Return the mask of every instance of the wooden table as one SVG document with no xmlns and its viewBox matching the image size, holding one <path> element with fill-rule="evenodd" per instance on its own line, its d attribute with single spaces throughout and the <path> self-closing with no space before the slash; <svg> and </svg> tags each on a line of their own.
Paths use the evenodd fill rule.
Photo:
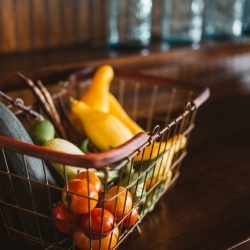
<svg viewBox="0 0 250 250">
<path fill-rule="evenodd" d="M 209 250 L 217 250 L 229 248 L 250 237 L 250 116 L 250 81 L 248 77 L 250 72 L 247 68 L 243 74 L 234 73 L 234 77 L 214 79 L 209 85 L 211 92 L 211 98 L 200 108 L 196 120 L 196 127 L 192 133 L 188 150 L 188 154 L 181 167 L 181 174 L 175 186 L 164 195 L 151 213 L 147 215 L 140 225 L 141 233 L 134 231 L 118 249 L 141 250 Z M 9 239 L 1 220 L 0 229 L 0 245 L 3 250 L 11 249 L 40 250 L 40 245 L 29 245 L 25 239 L 14 241 Z M 224 76 L 229 75 L 226 71 Z M 249 54 L 249 50 L 244 53 Z M 221 52 L 226 55 L 226 51 Z"/>
</svg>

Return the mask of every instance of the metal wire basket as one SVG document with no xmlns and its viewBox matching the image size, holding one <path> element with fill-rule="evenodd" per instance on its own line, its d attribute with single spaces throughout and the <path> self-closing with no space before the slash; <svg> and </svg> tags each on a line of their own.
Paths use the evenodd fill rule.
<svg viewBox="0 0 250 250">
<path fill-rule="evenodd" d="M 0 136 L 1 158 L 0 179 L 5 181 L 0 184 L 0 209 L 9 236 L 14 239 L 22 237 L 27 238 L 31 244 L 38 243 L 42 245 L 44 249 L 78 249 L 73 239 L 75 231 L 83 230 L 80 226 L 69 223 L 72 233 L 66 234 L 57 231 L 55 224 L 55 220 L 52 215 L 52 209 L 55 203 L 59 201 L 63 186 L 52 185 L 48 180 L 47 172 L 43 169 L 43 181 L 34 180 L 28 173 L 27 157 L 32 157 L 42 161 L 41 169 L 49 162 L 55 162 L 63 164 L 64 168 L 68 165 L 83 168 L 88 171 L 95 169 L 102 177 L 102 193 L 95 202 L 103 209 L 111 201 L 114 205 L 114 211 L 118 210 L 118 200 L 120 195 L 126 194 L 124 199 L 132 198 L 132 205 L 127 212 L 125 204 L 122 208 L 122 214 L 116 217 L 116 212 L 111 236 L 105 246 L 103 240 L 111 235 L 103 231 L 88 240 L 86 249 L 116 249 L 133 230 L 138 229 L 143 219 L 154 207 L 157 202 L 166 191 L 178 179 L 181 164 L 187 153 L 186 149 L 194 123 L 196 114 L 199 107 L 209 96 L 209 90 L 203 86 L 186 82 L 153 76 L 146 76 L 135 73 L 116 70 L 114 79 L 111 85 L 111 91 L 117 98 L 127 112 L 146 132 L 141 132 L 122 145 L 104 152 L 97 152 L 91 151 L 84 155 L 75 155 L 53 151 L 31 144 Z M 61 81 L 54 89 L 52 95 L 56 106 L 60 114 L 65 131 L 70 131 L 67 135 L 68 139 L 78 145 L 84 139 L 76 132 L 68 115 L 67 102 L 71 95 L 77 100 L 91 83 L 91 77 L 96 69 L 89 68 L 72 74 L 67 81 Z M 24 168 L 25 176 L 18 176 L 12 172 L 7 159 L 7 155 L 20 154 L 23 163 L 19 168 Z M 139 215 L 136 222 L 124 228 L 123 224 L 135 208 Z M 32 117 L 20 111 L 16 111 L 17 116 L 26 128 Z M 122 190 L 116 188 L 113 197 L 106 197 L 109 188 L 123 186 Z M 36 102 L 32 102 L 30 108 L 41 112 L 41 107 Z M 48 208 L 43 210 L 37 207 L 38 198 Z M 17 190 L 16 182 L 23 184 L 28 189 Z M 85 196 L 89 204 L 95 199 Z M 22 197 L 30 201 L 28 205 L 22 201 Z M 96 234 L 89 229 L 89 235 Z M 65 170 L 65 185 L 67 179 Z M 115 238 L 114 245 L 111 237 Z M 42 196 L 36 197 L 43 192 Z M 11 105 L 7 106 L 12 109 Z"/>
</svg>

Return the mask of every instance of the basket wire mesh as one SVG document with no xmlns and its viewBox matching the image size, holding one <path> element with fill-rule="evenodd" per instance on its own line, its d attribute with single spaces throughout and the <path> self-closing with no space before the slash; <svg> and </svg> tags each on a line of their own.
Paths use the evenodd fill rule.
<svg viewBox="0 0 250 250">
<path fill-rule="evenodd" d="M 74 230 L 79 229 L 78 226 L 70 224 L 71 234 L 66 235 L 59 232 L 54 225 L 55 220 L 52 216 L 51 211 L 56 202 L 54 193 L 58 194 L 58 201 L 63 190 L 63 186 L 56 186 L 49 183 L 46 173 L 45 165 L 57 159 L 59 163 L 63 164 L 64 168 L 71 163 L 72 166 L 83 167 L 88 171 L 95 168 L 102 177 L 102 194 L 96 202 L 104 209 L 108 202 L 113 201 L 116 212 L 118 208 L 117 197 L 126 191 L 125 200 L 130 193 L 133 202 L 129 213 L 125 213 L 125 204 L 121 218 L 117 218 L 114 228 L 118 229 L 119 234 L 111 237 L 118 237 L 115 245 L 112 249 L 118 248 L 131 232 L 136 229 L 140 232 L 139 224 L 143 221 L 143 217 L 153 210 L 155 205 L 165 192 L 174 184 L 180 173 L 180 167 L 184 158 L 187 154 L 187 147 L 191 132 L 194 128 L 194 123 L 198 108 L 209 96 L 209 91 L 204 87 L 192 84 L 180 82 L 176 80 L 139 75 L 135 73 L 125 73 L 117 71 L 111 86 L 111 91 L 117 98 L 129 115 L 142 127 L 148 132 L 135 138 L 121 146 L 119 150 L 113 148 L 110 152 L 98 153 L 92 151 L 90 155 L 78 156 L 75 160 L 66 153 L 58 155 L 53 151 L 46 151 L 38 146 L 33 146 L 0 136 L 1 160 L 0 178 L 5 180 L 5 184 L 0 184 L 0 210 L 10 239 L 27 238 L 30 244 L 39 244 L 45 249 L 78 249 L 72 239 Z M 52 89 L 54 102 L 61 116 L 63 125 L 69 133 L 67 135 L 69 140 L 78 145 L 83 139 L 72 126 L 68 114 L 68 101 L 70 96 L 79 99 L 91 82 L 93 71 L 89 73 L 77 73 L 74 81 L 70 80 L 60 82 Z M 33 180 L 29 175 L 29 167 L 26 163 L 27 158 L 31 156 L 41 160 L 44 174 L 44 181 Z M 18 167 L 25 169 L 26 176 L 19 176 L 11 172 L 7 158 L 8 153 L 21 153 L 23 165 Z M 6 103 L 27 128 L 34 118 L 18 110 L 13 109 L 12 105 Z M 136 223 L 126 228 L 122 227 L 123 222 L 133 209 L 137 209 L 139 217 Z M 16 181 L 24 182 L 28 189 L 23 191 L 23 195 L 28 197 L 29 205 L 19 202 L 22 194 L 15 189 Z M 44 195 L 38 199 L 43 199 L 48 210 L 40 212 L 37 206 L 36 186 L 43 189 Z M 124 191 L 119 191 L 111 198 L 106 197 L 108 190 L 114 186 L 124 186 Z M 29 103 L 26 99 L 24 104 L 41 113 L 41 109 L 37 103 Z M 101 244 L 97 245 L 93 240 L 89 240 L 89 249 L 101 249 Z M 50 238 L 44 231 L 44 220 L 46 225 L 50 227 Z M 31 231 L 26 219 L 33 220 L 32 225 L 37 229 Z M 103 233 L 96 236 L 100 239 L 108 235 Z M 89 200 L 88 205 L 92 202 L 91 198 L 84 196 Z M 65 183 L 68 183 L 65 169 Z M 109 161 L 98 161 L 103 158 Z M 120 157 L 113 157 L 114 153 Z M 10 189 L 6 195 L 6 188 Z M 90 230 L 89 234 L 96 234 Z M 112 239 L 108 245 L 112 246 Z"/>
</svg>

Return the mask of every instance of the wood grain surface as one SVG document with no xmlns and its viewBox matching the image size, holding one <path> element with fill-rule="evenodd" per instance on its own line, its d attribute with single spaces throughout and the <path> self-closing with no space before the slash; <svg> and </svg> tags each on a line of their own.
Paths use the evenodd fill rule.
<svg viewBox="0 0 250 250">
<path fill-rule="evenodd" d="M 146 216 L 140 225 L 141 233 L 134 231 L 117 249 L 144 250 L 222 250 L 227 249 L 247 239 L 250 235 L 250 135 L 249 131 L 250 123 L 250 95 L 249 44 L 241 46 L 230 45 L 218 47 L 213 49 L 209 48 L 200 50 L 198 54 L 185 50 L 174 51 L 169 57 L 165 55 L 158 55 L 166 64 L 171 66 L 171 62 L 177 62 L 179 57 L 184 58 L 189 55 L 189 61 L 193 60 L 197 74 L 192 70 L 190 79 L 197 79 L 199 83 L 209 85 L 211 92 L 211 97 L 205 104 L 200 107 L 196 120 L 196 126 L 191 136 L 187 156 L 182 164 L 180 176 L 174 187 L 167 192 L 160 200 L 151 213 Z M 8 237 L 2 221 L 0 225 L 1 236 L 0 241 L 1 250 L 14 249 L 36 250 L 43 249 L 38 245 L 30 245 L 26 239 L 12 240 Z M 86 63 L 86 61 L 76 64 L 68 63 L 68 68 L 64 65 L 55 67 L 51 67 L 49 71 L 40 71 L 48 78 L 53 73 L 64 72 L 61 76 L 66 72 Z M 135 64 L 141 61 L 145 68 L 154 65 L 156 54 L 149 58 L 150 63 L 141 60 L 138 55 L 133 57 Z M 113 62 L 115 66 L 127 65 L 128 58 L 121 57 Z M 180 72 L 184 72 L 187 79 L 189 67 L 184 66 Z M 196 62 L 203 59 L 203 71 L 201 65 Z M 95 64 L 102 63 L 102 61 L 91 61 Z M 33 72 L 34 76 L 39 76 L 38 72 Z"/>
</svg>

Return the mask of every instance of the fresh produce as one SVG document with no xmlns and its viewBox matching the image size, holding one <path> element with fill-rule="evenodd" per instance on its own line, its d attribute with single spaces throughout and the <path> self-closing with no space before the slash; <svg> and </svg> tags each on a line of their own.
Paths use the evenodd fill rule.
<svg viewBox="0 0 250 250">
<path fill-rule="evenodd" d="M 127 228 L 134 225 L 137 222 L 138 218 L 138 210 L 135 208 L 133 208 L 125 217 L 124 219 L 120 220 L 119 220 L 116 222 L 122 221 L 121 224 L 122 222 L 122 227 L 125 228 Z"/>
<path fill-rule="evenodd" d="M 146 190 L 149 191 L 157 182 L 161 180 L 161 178 L 157 176 L 153 176 L 153 177 L 146 180 L 145 185 Z"/>
<path fill-rule="evenodd" d="M 56 202 L 60 193 L 58 190 L 53 188 L 53 186 L 60 186 L 48 167 L 40 159 L 25 155 L 24 160 L 22 155 L 13 151 L 4 150 L 4 157 L 1 151 L 0 154 L 0 170 L 6 173 L 9 171 L 13 176 L 8 176 L 0 172 L 0 179 L 2 192 L 7 197 L 10 203 L 16 206 L 17 204 L 21 208 L 25 208 L 47 216 L 51 215 L 50 207 L 52 202 Z M 19 120 L 4 104 L 0 103 L 0 135 L 6 137 L 16 140 L 32 144 L 33 143 L 28 133 Z M 35 237 L 40 237 L 35 216 L 32 214 L 20 209 L 20 214 L 21 214 L 28 233 Z M 53 241 L 53 225 L 52 221 L 46 218 L 37 216 L 38 222 L 41 229 L 42 237 L 46 240 Z M 47 180 L 51 187 L 46 186 Z M 5 164 L 8 163 L 8 170 L 6 169 Z M 29 178 L 29 181 L 28 181 L 22 177 Z M 51 201 L 49 198 L 50 195 Z"/>
<path fill-rule="evenodd" d="M 52 214 L 53 218 L 55 221 L 55 227 L 60 231 L 68 234 L 72 233 L 75 228 L 80 226 L 80 224 L 81 217 L 82 216 L 71 213 L 63 204 L 60 204 L 52 209 Z"/>
<path fill-rule="evenodd" d="M 157 200 L 162 193 L 166 191 L 166 190 L 169 186 L 171 182 L 172 174 L 172 170 L 168 170 L 168 172 L 163 176 L 154 176 L 146 181 L 145 185 L 146 191 L 147 189 L 148 194 L 146 198 L 144 203 L 142 203 L 142 206 L 140 210 L 140 215 L 142 215 L 149 211 L 152 211 Z"/>
<path fill-rule="evenodd" d="M 186 146 L 187 138 L 183 135 L 177 135 L 172 138 L 170 138 L 167 142 L 165 151 L 166 150 L 167 150 L 162 156 L 162 158 L 158 160 L 155 169 L 155 175 L 161 175 L 165 176 L 168 172 L 171 166 L 174 155 Z"/>
<path fill-rule="evenodd" d="M 6 173 L 5 160 L 10 167 L 11 176 L 0 173 L 0 180 L 7 189 L 7 197 L 14 206 L 18 206 L 25 209 L 20 211 L 27 229 L 27 233 L 39 238 L 40 228 L 42 239 L 50 241 L 55 236 L 59 239 L 55 234 L 54 227 L 57 233 L 72 234 L 75 244 L 80 250 L 93 249 L 112 249 L 117 245 L 119 236 L 119 228 L 123 230 L 133 226 L 140 220 L 139 216 L 153 209 L 155 203 L 159 197 L 169 186 L 172 176 L 171 168 L 175 154 L 185 147 L 187 139 L 184 135 L 179 134 L 166 141 L 161 142 L 155 141 L 148 146 L 134 157 L 127 157 L 125 166 L 121 169 L 125 161 L 121 161 L 118 166 L 114 164 L 110 164 L 107 169 L 87 169 L 89 166 L 75 167 L 53 162 L 47 163 L 35 158 L 21 155 L 5 150 L 0 156 L 0 170 Z M 114 73 L 112 66 L 104 65 L 97 69 L 91 83 L 79 100 L 71 99 L 70 114 L 81 136 L 76 145 L 66 139 L 69 134 L 75 133 L 75 129 L 65 132 L 57 112 L 54 106 L 52 98 L 40 81 L 36 86 L 28 79 L 21 75 L 20 77 L 25 80 L 35 93 L 41 105 L 45 104 L 44 110 L 53 124 L 41 116 L 30 126 L 27 133 L 17 118 L 13 119 L 9 113 L 1 112 L 4 108 L 0 106 L 0 134 L 14 139 L 36 144 L 48 149 L 68 154 L 81 155 L 110 150 L 127 142 L 140 132 L 145 132 L 126 112 L 114 95 L 109 92 Z M 43 213 L 41 217 L 25 211 L 26 208 L 37 213 Z M 55 129 L 58 135 L 62 138 L 55 138 Z M 9 115 L 7 123 L 3 123 Z M 11 130 L 7 125 L 12 124 Z M 16 193 L 17 203 L 14 198 Z M 47 218 L 52 216 L 52 220 Z"/>
<path fill-rule="evenodd" d="M 70 142 L 64 139 L 58 138 L 54 138 L 50 140 L 45 142 L 42 146 L 48 149 L 64 153 L 79 155 L 84 155 L 84 154 L 77 146 Z M 57 174 L 61 179 L 65 180 L 64 168 L 66 169 L 67 179 L 69 180 L 73 178 L 78 172 L 82 171 L 82 169 L 78 167 L 70 166 L 66 166 L 62 164 L 52 162 L 54 163 L 50 163 Z"/>
<path fill-rule="evenodd" d="M 64 128 L 63 128 L 61 123 L 61 119 L 58 113 L 56 108 L 52 97 L 50 93 L 44 85 L 41 80 L 38 80 L 37 83 L 37 85 L 40 91 L 40 97 L 42 94 L 45 98 L 46 104 L 44 104 L 48 106 L 49 113 L 50 113 L 52 118 L 53 118 L 54 123 L 59 127 L 60 127 L 59 130 L 63 132 L 64 136 L 65 134 Z"/>
<path fill-rule="evenodd" d="M 80 99 L 82 101 L 86 103 L 89 107 L 94 108 L 113 115 L 120 120 L 123 124 L 129 128 L 133 135 L 135 135 L 140 132 L 144 132 L 144 130 L 134 121 L 129 116 L 112 93 L 110 93 L 110 85 L 113 79 L 114 75 L 113 68 L 109 65 L 103 65 L 98 67 L 86 92 L 84 92 Z"/>
<path fill-rule="evenodd" d="M 156 156 L 154 159 L 148 160 L 141 162 L 138 161 L 133 163 L 133 171 L 131 171 L 131 174 L 128 174 L 123 177 L 120 182 L 120 185 L 126 187 L 124 186 L 129 186 L 130 189 L 132 189 L 137 185 L 143 185 L 146 180 L 152 176 L 155 171 L 154 170 L 156 164 L 158 164 L 158 160 L 159 160 Z M 161 156 L 160 154 L 159 159 Z"/>
<path fill-rule="evenodd" d="M 67 208 L 73 213 L 78 214 L 85 214 L 90 212 L 96 207 L 99 197 L 98 193 L 94 186 L 85 179 L 84 180 L 78 179 L 71 179 L 64 187 L 61 196 L 62 202 L 65 206 Z"/>
<path fill-rule="evenodd" d="M 71 106 L 71 112 L 80 119 L 85 132 L 90 141 L 101 151 L 106 151 L 112 148 L 117 147 L 126 142 L 134 136 L 129 129 L 119 120 L 111 114 L 105 113 L 99 110 L 91 108 L 83 102 L 74 100 Z"/>
<path fill-rule="evenodd" d="M 33 82 L 33 81 L 22 74 L 18 72 L 17 74 L 23 81 L 31 90 L 34 96 L 40 104 L 41 109 L 42 108 L 54 125 L 56 130 L 60 137 L 66 139 L 66 134 L 64 128 L 61 123 L 60 118 L 54 105 L 51 95 L 41 81 L 40 80 L 36 86 Z"/>
<path fill-rule="evenodd" d="M 100 237 L 105 237 L 113 230 L 115 222 L 114 216 L 107 210 L 102 208 L 95 208 L 89 213 L 91 214 L 84 214 L 81 219 L 81 227 L 83 230 L 84 234 L 90 238 L 95 239 L 100 239 Z"/>
<path fill-rule="evenodd" d="M 46 142 L 54 138 L 55 136 L 55 130 L 54 126 L 49 120 L 45 119 L 41 116 L 39 116 L 31 125 L 28 129 L 28 132 L 34 144 L 38 145 L 42 145 Z"/>
<path fill-rule="evenodd" d="M 115 226 L 111 233 L 107 236 L 103 238 L 96 239 L 92 239 L 88 237 L 80 230 L 76 230 L 73 234 L 73 238 L 76 245 L 80 250 L 110 250 L 114 249 L 118 242 L 119 234 L 120 234 L 119 229 L 117 226 Z"/>
<path fill-rule="evenodd" d="M 166 152 L 170 149 L 175 153 L 177 152 L 185 146 L 186 142 L 186 137 L 182 135 L 176 135 L 173 137 L 169 138 L 167 142 L 161 141 L 163 142 L 155 142 L 146 147 L 145 150 L 141 151 L 138 155 L 135 156 L 134 160 L 137 161 L 141 161 L 143 155 L 143 160 L 155 159 L 156 157 L 166 151 Z"/>
<path fill-rule="evenodd" d="M 110 84 L 114 76 L 114 72 L 112 67 L 108 65 L 103 65 L 99 67 L 98 67 L 93 77 L 90 85 L 86 92 L 81 96 L 80 100 L 82 101 L 92 108 L 100 110 L 107 113 L 109 110 L 109 105 L 108 96 L 109 92 Z"/>
<path fill-rule="evenodd" d="M 89 144 L 89 140 L 90 139 L 86 138 L 80 143 L 79 149 L 80 148 L 82 152 L 86 154 L 91 152 L 89 150 L 89 148 L 88 150 Z"/>
<path fill-rule="evenodd" d="M 108 210 L 110 212 L 115 216 L 115 219 L 119 219 L 123 217 L 125 215 L 131 210 L 133 203 L 132 197 L 129 191 L 124 188 L 125 187 L 119 186 L 112 186 L 107 192 L 104 197 L 106 201 L 105 201 L 103 205 L 101 202 L 100 207 L 104 206 L 104 208 Z"/>
<path fill-rule="evenodd" d="M 156 184 L 159 185 L 158 181 L 159 182 L 164 182 L 166 184 L 166 188 L 169 183 L 171 179 L 172 175 L 172 171 L 170 169 L 169 172 L 164 176 L 160 175 L 156 175 L 152 176 L 152 178 L 147 179 L 145 183 L 145 187 L 147 191 L 148 191 L 156 185 Z"/>
<path fill-rule="evenodd" d="M 83 93 L 80 99 L 80 101 L 82 101 L 88 105 L 89 107 L 108 113 L 109 109 L 108 96 L 109 92 L 110 84 L 114 76 L 114 72 L 112 67 L 108 65 L 103 65 L 99 67 L 98 67 L 96 71 L 86 92 Z M 81 123 L 81 119 L 79 119 L 79 116 L 74 114 L 75 113 L 70 112 L 70 115 L 71 119 L 74 123 L 75 127 L 77 130 L 81 135 L 85 135 L 85 132 L 83 128 Z"/>
<path fill-rule="evenodd" d="M 98 176 L 95 173 L 98 171 L 93 172 L 89 171 L 82 171 L 78 173 L 74 176 L 73 175 L 73 179 L 80 179 L 84 180 L 84 179 L 88 181 L 88 182 L 94 186 L 98 193 L 99 195 L 102 191 L 102 183 Z"/>
<path fill-rule="evenodd" d="M 141 203 L 145 203 L 146 199 L 146 195 L 147 193 L 144 183 L 139 183 L 141 184 L 136 185 L 131 188 L 129 188 L 129 190 L 130 192 L 134 203 L 140 202 Z"/>
<path fill-rule="evenodd" d="M 109 169 L 108 171 L 104 170 L 99 169 L 101 170 L 95 171 L 96 176 L 97 175 L 98 176 L 102 183 L 106 183 L 109 184 L 115 182 L 119 179 L 120 173 L 120 171 L 118 170 Z"/>
<path fill-rule="evenodd" d="M 108 97 L 109 107 L 109 113 L 113 115 L 119 119 L 123 124 L 129 128 L 133 135 L 135 135 L 139 133 L 140 132 L 146 132 L 128 115 L 119 102 L 112 93 L 109 93 Z"/>
<path fill-rule="evenodd" d="M 169 186 L 170 185 L 173 173 L 172 170 L 169 170 L 164 179 L 165 183 L 164 186 L 164 190 L 166 190 Z"/>
</svg>

